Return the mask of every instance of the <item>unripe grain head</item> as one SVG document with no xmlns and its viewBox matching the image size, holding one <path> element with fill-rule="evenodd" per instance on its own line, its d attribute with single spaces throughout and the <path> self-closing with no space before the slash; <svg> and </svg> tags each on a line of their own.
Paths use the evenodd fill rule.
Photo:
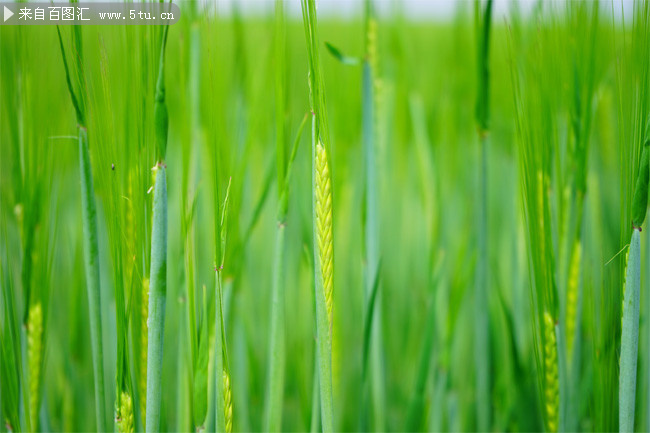
<svg viewBox="0 0 650 433">
<path fill-rule="evenodd" d="M 31 306 L 28 313 L 27 346 L 28 367 L 29 375 L 28 379 L 29 383 L 29 398 L 30 420 L 33 431 L 37 431 L 37 426 L 39 403 L 40 380 L 41 376 L 42 346 L 43 324 L 43 319 L 41 303 L 40 302 Z"/>
<path fill-rule="evenodd" d="M 231 391 L 230 376 L 224 368 L 223 375 L 223 379 L 224 399 L 225 425 L 226 433 L 232 433 L 233 417 L 232 393 Z"/>
<path fill-rule="evenodd" d="M 332 312 L 333 304 L 332 300 L 333 286 L 333 246 L 332 223 L 332 204 L 331 183 L 330 174 L 326 150 L 320 141 L 316 147 L 316 180 L 315 184 L 316 192 L 316 213 L 317 233 L 318 257 L 319 255 L 322 284 L 326 301 L 328 315 L 331 333 L 332 321 Z"/>
<path fill-rule="evenodd" d="M 130 395 L 126 392 L 122 392 L 120 398 L 120 404 L 118 409 L 117 420 L 118 428 L 120 433 L 134 433 L 134 422 L 133 401 Z"/>
<path fill-rule="evenodd" d="M 544 368 L 545 372 L 544 383 L 545 408 L 547 425 L 548 432 L 556 432 L 558 428 L 559 410 L 559 386 L 558 365 L 557 348 L 555 330 L 555 323 L 550 313 L 544 312 Z"/>
</svg>

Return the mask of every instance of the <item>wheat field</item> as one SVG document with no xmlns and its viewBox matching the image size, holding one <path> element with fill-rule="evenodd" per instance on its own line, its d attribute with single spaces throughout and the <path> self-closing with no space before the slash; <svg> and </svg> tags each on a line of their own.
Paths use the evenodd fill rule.
<svg viewBox="0 0 650 433">
<path fill-rule="evenodd" d="M 650 431 L 650 230 L 646 222 L 650 163 L 650 1 L 506 1 L 445 1 L 450 17 L 413 16 L 399 0 L 354 0 L 352 15 L 317 9 L 316 0 L 259 0 L 249 9 L 236 2 L 227 12 L 216 2 L 183 1 L 179 23 L 168 26 L 0 26 L 0 432 L 34 431 L 196 432 L 319 431 Z"/>
</svg>

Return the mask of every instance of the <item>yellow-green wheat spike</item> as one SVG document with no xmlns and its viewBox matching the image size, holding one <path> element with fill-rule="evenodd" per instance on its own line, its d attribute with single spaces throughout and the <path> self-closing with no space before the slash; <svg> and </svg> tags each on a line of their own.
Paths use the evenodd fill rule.
<svg viewBox="0 0 650 433">
<path fill-rule="evenodd" d="M 39 402 L 40 379 L 41 373 L 43 320 L 41 303 L 39 302 L 31 306 L 28 313 L 27 348 L 28 352 L 29 386 L 29 406 L 30 422 L 33 430 L 38 431 L 37 426 Z"/>
<path fill-rule="evenodd" d="M 572 357 L 576 328 L 577 309 L 578 299 L 578 288 L 580 272 L 581 254 L 581 244 L 579 240 L 575 242 L 575 243 L 572 255 L 569 272 L 569 277 L 567 287 L 567 304 L 566 317 L 567 345 L 569 358 Z"/>
<path fill-rule="evenodd" d="M 225 429 L 226 433 L 231 433 L 233 424 L 233 415 L 232 394 L 230 380 L 230 376 L 224 369 L 223 374 L 224 403 L 224 409 Z"/>
<path fill-rule="evenodd" d="M 138 382 L 138 387 L 141 415 L 143 427 L 146 419 L 146 410 L 147 368 L 148 329 L 148 315 L 149 293 L 149 278 L 144 278 L 142 286 L 142 293 L 140 339 L 140 374 Z"/>
<path fill-rule="evenodd" d="M 117 419 L 118 428 L 120 433 L 134 433 L 134 424 L 133 401 L 130 395 L 126 392 L 122 392 L 120 398 L 120 405 L 118 410 Z"/>
<path fill-rule="evenodd" d="M 559 389 L 558 366 L 557 347 L 554 321 L 549 312 L 544 312 L 544 358 L 545 380 L 544 386 L 545 388 L 545 409 L 547 420 L 547 427 L 549 432 L 556 432 L 558 427 L 559 407 Z"/>
<path fill-rule="evenodd" d="M 326 301 L 329 323 L 331 333 L 333 316 L 332 318 L 333 269 L 332 206 L 331 181 L 326 149 L 319 140 L 316 149 L 316 199 L 317 237 L 322 283 Z"/>
</svg>

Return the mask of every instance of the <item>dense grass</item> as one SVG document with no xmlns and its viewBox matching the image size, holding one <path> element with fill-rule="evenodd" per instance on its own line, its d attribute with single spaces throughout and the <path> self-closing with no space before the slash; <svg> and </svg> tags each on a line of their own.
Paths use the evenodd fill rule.
<svg viewBox="0 0 650 433">
<path fill-rule="evenodd" d="M 638 1 L 624 23 L 611 18 L 611 4 L 579 2 L 543 4 L 524 17 L 512 5 L 508 18 L 493 14 L 489 42 L 489 98 L 484 98 L 474 4 L 459 2 L 452 20 L 441 22 L 412 21 L 393 7 L 389 16 L 375 15 L 371 8 L 349 21 L 320 15 L 306 23 L 318 29 L 308 50 L 301 16 L 219 16 L 188 3 L 178 24 L 170 26 L 163 73 L 169 125 L 166 149 L 157 149 L 155 106 L 163 28 L 139 27 L 86 27 L 79 33 L 60 28 L 73 88 L 84 95 L 82 123 L 71 101 L 55 27 L 0 27 L 0 401 L 3 417 L 0 429 L 90 431 L 118 417 L 120 431 L 144 430 L 146 417 L 160 415 L 160 431 L 194 431 L 204 425 L 209 431 L 414 430 L 544 430 L 612 431 L 619 429 L 619 371 L 625 312 L 622 308 L 627 248 L 632 234 L 633 197 L 650 106 L 650 5 Z M 650 239 L 646 222 L 632 249 L 639 252 L 639 337 L 635 396 L 625 393 L 625 407 L 637 432 L 650 429 L 650 274 Z M 90 172 L 95 185 L 83 197 L 95 199 L 98 254 L 97 299 L 100 312 L 90 313 L 85 270 L 81 178 Z M 320 153 L 330 175 L 332 255 L 320 254 L 312 169 Z M 164 276 L 167 288 L 161 344 L 151 353 L 150 303 Z M 153 264 L 160 270 L 160 190 L 166 174 L 167 271 L 150 276 Z M 318 351 L 326 348 L 331 338 L 331 391 L 323 402 Z M 321 278 L 321 259 L 334 267 L 330 316 Z M 147 374 L 160 377 L 160 408 L 147 404 Z M 101 360 L 93 360 L 91 323 L 101 315 Z M 106 402 L 96 407 L 93 367 L 100 364 Z M 152 356 L 161 356 L 160 372 L 150 370 Z M 489 108 L 489 129 L 476 104 Z M 323 43 L 330 42 L 341 54 L 332 56 Z M 78 153 L 87 144 L 89 167 Z M 166 167 L 153 172 L 163 154 Z M 489 396 L 476 405 L 478 391 Z M 475 340 L 479 328 L 486 346 Z"/>
</svg>

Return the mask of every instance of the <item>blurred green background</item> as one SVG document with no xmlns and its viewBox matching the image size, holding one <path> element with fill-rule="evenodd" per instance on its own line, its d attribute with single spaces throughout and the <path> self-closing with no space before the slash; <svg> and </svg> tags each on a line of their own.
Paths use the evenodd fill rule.
<svg viewBox="0 0 650 433">
<path fill-rule="evenodd" d="M 572 371 L 576 391 L 572 414 L 577 431 L 618 430 L 618 366 L 625 246 L 629 238 L 629 204 L 640 143 L 634 140 L 648 109 L 648 42 L 648 3 L 639 2 L 624 20 L 612 18 L 611 3 L 602 3 L 596 19 L 592 21 L 594 2 L 539 2 L 530 13 L 521 16 L 512 2 L 507 16 L 494 15 L 490 57 L 490 125 L 488 163 L 488 298 L 491 431 L 544 431 L 532 297 L 531 258 L 539 252 L 529 248 L 517 115 L 536 127 L 535 106 L 549 108 L 543 127 L 551 141 L 539 140 L 557 158 L 549 193 L 552 201 L 564 194 L 562 174 L 572 170 L 565 157 L 572 142 L 572 100 L 585 75 L 592 79 L 587 184 L 583 215 L 578 368 Z M 474 303 L 479 140 L 475 121 L 477 52 L 472 2 L 455 2 L 453 18 L 442 21 L 413 20 L 400 12 L 399 3 L 378 20 L 378 111 L 376 115 L 381 274 L 377 307 L 381 315 L 381 381 L 385 396 L 384 429 L 405 431 L 410 408 L 417 408 L 417 430 L 476 431 Z M 225 323 L 231 373 L 234 431 L 261 431 L 266 390 L 274 232 L 277 201 L 275 181 L 275 69 L 273 16 L 223 15 L 184 7 L 181 21 L 169 29 L 166 75 L 170 125 L 167 162 L 169 204 L 168 279 L 164 345 L 162 429 L 181 432 L 196 427 L 189 397 L 194 391 L 187 331 L 187 291 L 195 291 L 198 317 L 214 321 L 212 302 L 215 280 L 215 175 L 222 194 L 232 177 L 225 267 Z M 42 379 L 39 389 L 39 425 L 42 430 L 86 431 L 95 429 L 92 366 L 83 259 L 76 128 L 55 27 L 0 26 L 0 243 L 3 364 L 11 328 L 19 337 L 12 350 L 25 354 L 26 332 L 22 318 L 29 302 L 41 302 L 44 309 Z M 158 63 L 158 28 L 83 26 L 82 33 L 88 133 L 98 212 L 107 413 L 114 414 L 117 345 L 115 290 L 125 290 L 129 325 L 130 381 L 138 388 L 138 323 L 142 280 L 148 277 L 153 147 L 153 102 Z M 362 18 L 320 18 L 321 55 L 330 129 L 334 232 L 334 290 L 333 373 L 336 431 L 359 429 L 362 363 L 365 195 L 362 143 L 362 67 L 340 63 L 323 45 L 326 40 L 347 55 L 362 58 L 365 34 Z M 291 182 L 286 247 L 286 370 L 282 427 L 289 432 L 311 429 L 315 346 L 311 204 L 311 154 L 308 127 L 302 135 Z M 299 17 L 286 18 L 286 133 L 291 143 L 309 107 L 305 37 Z M 650 431 L 650 277 L 650 229 L 642 232 L 641 328 L 637 385 L 637 431 Z M 71 27 L 60 28 L 69 61 L 80 56 L 71 43 Z M 2 376 L 2 406 L 23 404 L 9 399 L 7 377 Z M 123 262 L 126 275 L 120 282 L 114 273 L 116 257 Z M 423 354 L 424 340 L 433 333 L 433 350 Z M 593 60 L 588 61 L 581 47 L 595 45 Z M 15 316 L 7 314 L 8 296 L 14 300 Z M 421 406 L 415 389 L 425 380 Z M 25 298 L 25 286 L 31 287 L 31 301 Z"/>
</svg>

